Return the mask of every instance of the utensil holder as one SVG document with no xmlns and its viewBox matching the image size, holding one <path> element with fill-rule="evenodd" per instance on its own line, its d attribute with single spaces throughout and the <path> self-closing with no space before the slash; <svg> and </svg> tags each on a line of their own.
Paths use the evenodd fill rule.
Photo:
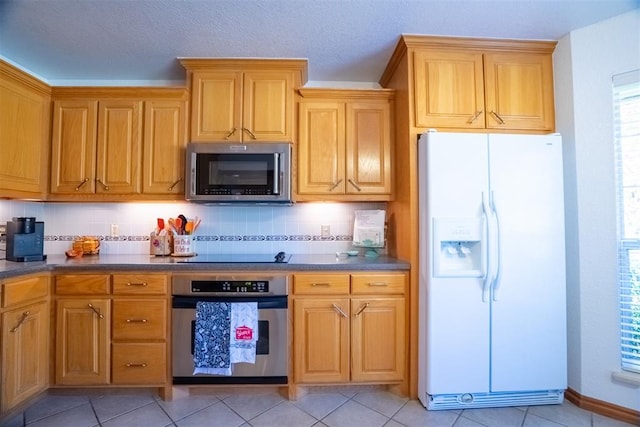
<svg viewBox="0 0 640 427">
<path fill-rule="evenodd" d="M 158 256 L 165 256 L 170 255 L 173 251 L 173 243 L 174 245 L 173 233 L 162 230 L 159 234 L 154 230 L 150 235 L 150 254 Z"/>
<path fill-rule="evenodd" d="M 175 256 L 195 256 L 193 241 L 194 237 L 193 235 L 176 235 L 174 238 L 174 249 L 172 255 Z"/>
</svg>

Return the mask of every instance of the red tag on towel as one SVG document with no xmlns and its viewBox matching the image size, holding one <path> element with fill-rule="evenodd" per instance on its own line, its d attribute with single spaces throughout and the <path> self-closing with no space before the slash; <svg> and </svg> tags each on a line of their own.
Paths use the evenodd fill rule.
<svg viewBox="0 0 640 427">
<path fill-rule="evenodd" d="M 252 329 L 246 326 L 241 326 L 236 328 L 236 340 L 252 340 L 253 333 Z"/>
</svg>

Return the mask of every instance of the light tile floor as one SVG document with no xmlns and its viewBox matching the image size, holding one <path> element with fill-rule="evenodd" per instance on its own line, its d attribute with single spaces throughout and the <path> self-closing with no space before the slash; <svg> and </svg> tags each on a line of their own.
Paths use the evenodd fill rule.
<svg viewBox="0 0 640 427">
<path fill-rule="evenodd" d="M 380 389 L 347 387 L 335 389 L 313 388 L 310 393 L 296 401 L 287 400 L 271 389 L 260 390 L 188 392 L 175 388 L 173 400 L 167 403 L 145 390 L 98 391 L 84 390 L 51 390 L 34 403 L 23 413 L 2 424 L 7 427 L 89 427 L 96 426 L 113 427 L 216 426 L 233 427 L 266 426 L 287 427 L 324 426 L 335 427 L 418 426 L 441 427 L 507 427 L 511 426 L 530 427 L 619 427 L 632 425 L 607 418 L 581 409 L 566 401 L 561 405 L 537 406 L 513 408 L 428 411 L 416 400 L 409 400 Z"/>
</svg>

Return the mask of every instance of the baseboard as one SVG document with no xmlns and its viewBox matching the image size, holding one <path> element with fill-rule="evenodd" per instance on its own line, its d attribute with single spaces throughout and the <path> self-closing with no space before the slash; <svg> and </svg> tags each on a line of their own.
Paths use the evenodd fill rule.
<svg viewBox="0 0 640 427">
<path fill-rule="evenodd" d="M 565 398 L 572 403 L 581 408 L 604 416 L 632 424 L 640 426 L 640 411 L 637 411 L 610 403 L 582 395 L 574 390 L 570 388 L 565 391 Z"/>
</svg>

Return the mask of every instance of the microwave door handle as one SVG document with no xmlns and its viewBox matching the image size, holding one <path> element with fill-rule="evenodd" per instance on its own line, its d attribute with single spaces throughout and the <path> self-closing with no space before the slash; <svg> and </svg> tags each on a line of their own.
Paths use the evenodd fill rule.
<svg viewBox="0 0 640 427">
<path fill-rule="evenodd" d="M 274 153 L 274 157 L 273 178 L 273 194 L 275 195 L 279 195 L 280 193 L 280 153 Z"/>
</svg>

